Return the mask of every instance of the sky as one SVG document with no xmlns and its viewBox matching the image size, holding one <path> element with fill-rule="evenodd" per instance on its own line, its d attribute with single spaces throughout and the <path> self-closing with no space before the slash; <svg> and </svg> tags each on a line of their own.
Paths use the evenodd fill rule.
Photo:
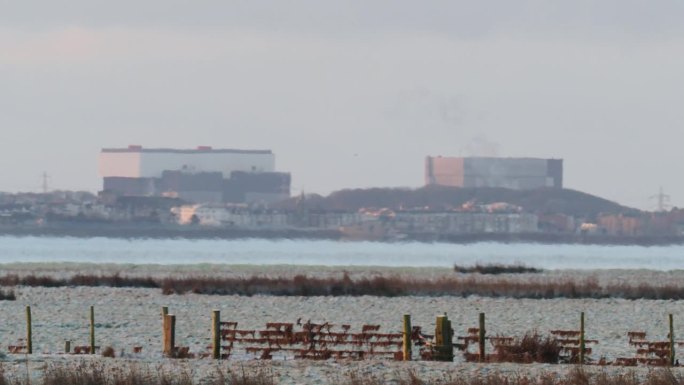
<svg viewBox="0 0 684 385">
<path fill-rule="evenodd" d="M 427 0 L 352 0 L 331 2 L 316 0 L 145 0 L 0 1 L 0 191 L 40 191 L 43 171 L 50 175 L 49 188 L 96 191 L 102 187 L 96 163 L 100 148 L 129 146 L 193 148 L 201 144 L 221 148 L 273 149 L 278 170 L 292 172 L 292 193 L 326 193 L 343 188 L 372 187 L 419 187 L 424 183 L 424 157 L 481 155 L 564 158 L 565 186 L 643 209 L 655 209 L 654 196 L 662 185 L 674 205 L 684 206 L 684 180 L 679 173 L 684 163 L 684 107 L 684 1 Z"/>
</svg>

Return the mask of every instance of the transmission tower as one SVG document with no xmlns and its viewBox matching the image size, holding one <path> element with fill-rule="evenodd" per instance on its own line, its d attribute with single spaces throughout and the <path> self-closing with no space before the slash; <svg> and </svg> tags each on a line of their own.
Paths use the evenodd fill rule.
<svg viewBox="0 0 684 385">
<path fill-rule="evenodd" d="M 670 202 L 670 196 L 664 193 L 663 187 L 661 186 L 659 190 L 659 193 L 650 197 L 650 199 L 655 199 L 657 203 L 656 204 L 656 209 L 658 212 L 662 212 L 666 211 L 671 207 Z"/>
</svg>

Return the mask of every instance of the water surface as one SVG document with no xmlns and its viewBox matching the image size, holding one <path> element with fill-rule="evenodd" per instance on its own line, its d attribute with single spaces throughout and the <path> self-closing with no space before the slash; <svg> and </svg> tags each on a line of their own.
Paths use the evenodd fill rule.
<svg viewBox="0 0 684 385">
<path fill-rule="evenodd" d="M 64 262 L 83 263 L 161 264 L 230 264 L 275 265 L 285 264 L 302 265 L 376 266 L 409 267 L 450 267 L 456 264 L 471 265 L 477 263 L 520 263 L 546 269 L 637 269 L 672 270 L 684 268 L 684 246 L 622 246 L 477 243 L 471 244 L 427 243 L 412 242 L 402 243 L 350 242 L 323 240 L 276 240 L 254 239 L 229 240 L 193 239 L 140 239 L 1 236 L 0 241 L 0 263 L 29 262 L 52 263 Z"/>
</svg>

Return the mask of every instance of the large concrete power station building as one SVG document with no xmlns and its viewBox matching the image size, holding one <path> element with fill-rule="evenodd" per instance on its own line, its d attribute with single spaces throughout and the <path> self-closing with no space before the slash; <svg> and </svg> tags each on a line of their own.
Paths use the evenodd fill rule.
<svg viewBox="0 0 684 385">
<path fill-rule="evenodd" d="M 515 158 L 475 157 L 427 157 L 425 167 L 425 179 L 426 185 L 436 185 L 471 188 L 482 187 L 488 187 L 505 188 L 519 190 L 527 190 L 541 188 L 563 188 L 563 159 Z"/>
<path fill-rule="evenodd" d="M 107 148 L 101 150 L 99 162 L 100 174 L 103 178 L 103 190 L 126 196 L 164 196 L 177 197 L 194 203 L 271 203 L 289 198 L 291 177 L 289 173 L 275 172 L 275 155 L 269 150 L 251 150 L 215 149 L 205 146 L 188 149 L 145 148 L 141 146 L 130 146 L 126 148 Z"/>
</svg>

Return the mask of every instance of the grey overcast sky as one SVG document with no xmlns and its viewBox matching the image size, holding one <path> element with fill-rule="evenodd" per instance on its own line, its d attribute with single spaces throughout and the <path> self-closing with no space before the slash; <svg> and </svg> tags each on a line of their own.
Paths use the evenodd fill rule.
<svg viewBox="0 0 684 385">
<path fill-rule="evenodd" d="M 582 0 L 373 1 L 269 0 L 230 1 L 174 0 L 0 0 L 0 191 L 39 191 L 42 171 L 50 173 L 52 188 L 98 190 L 97 157 L 100 148 L 138 144 L 148 147 L 191 147 L 266 148 L 274 150 L 278 169 L 293 172 L 293 191 L 328 193 L 339 188 L 380 186 L 415 187 L 422 185 L 425 155 L 491 155 L 565 158 L 565 185 L 643 209 L 653 208 L 651 197 L 662 185 L 675 205 L 684 206 L 684 180 L 679 173 L 684 163 L 684 107 L 684 1 Z"/>
</svg>

